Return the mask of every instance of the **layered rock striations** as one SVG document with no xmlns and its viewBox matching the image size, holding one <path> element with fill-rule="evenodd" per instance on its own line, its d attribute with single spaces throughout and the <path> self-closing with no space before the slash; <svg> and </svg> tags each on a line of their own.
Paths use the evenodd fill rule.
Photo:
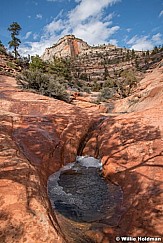
<svg viewBox="0 0 163 243">
<path fill-rule="evenodd" d="M 75 160 L 76 155 L 88 155 L 101 158 L 103 165 L 103 172 L 108 180 L 121 186 L 124 195 L 121 207 L 121 218 L 115 227 L 109 227 L 109 220 L 98 222 L 92 227 L 86 230 L 87 242 L 106 242 L 115 243 L 115 236 L 122 236 L 126 235 L 160 237 L 162 233 L 162 198 L 161 194 L 162 188 L 162 164 L 163 158 L 162 154 L 163 142 L 163 98 L 162 94 L 163 82 L 163 67 L 161 63 L 153 72 L 149 74 L 141 82 L 135 98 L 140 93 L 137 103 L 126 101 L 115 104 L 115 112 L 129 112 L 122 114 L 100 114 L 98 109 L 92 108 L 82 109 L 70 104 L 18 89 L 15 79 L 0 75 L 0 130 L 1 134 L 0 153 L 0 203 L 1 207 L 0 214 L 0 242 L 29 242 L 36 243 L 47 242 L 76 242 L 71 238 L 66 236 L 62 230 L 64 219 L 59 220 L 52 211 L 47 196 L 47 177 L 58 170 L 64 165 Z"/>
<path fill-rule="evenodd" d="M 70 57 L 74 58 L 84 51 L 90 49 L 90 47 L 87 43 L 80 39 L 75 37 L 74 35 L 67 35 L 60 39 L 56 44 L 49 48 L 47 48 L 42 56 L 42 59 L 45 61 L 52 61 L 54 57 L 63 58 Z"/>
<path fill-rule="evenodd" d="M 103 81 L 108 77 L 114 77 L 117 71 L 121 71 L 125 69 L 134 68 L 139 62 L 144 67 L 144 56 L 142 61 L 141 59 L 142 53 L 141 51 L 136 51 L 132 52 L 132 51 L 125 48 L 118 47 L 114 45 L 109 44 L 105 44 L 96 46 L 91 46 L 81 39 L 77 38 L 73 35 L 67 35 L 62 38 L 55 44 L 51 47 L 46 49 L 41 58 L 45 61 L 52 61 L 56 58 L 66 58 L 70 59 L 72 76 L 76 78 L 81 78 L 81 80 L 83 76 L 85 81 Z"/>
</svg>

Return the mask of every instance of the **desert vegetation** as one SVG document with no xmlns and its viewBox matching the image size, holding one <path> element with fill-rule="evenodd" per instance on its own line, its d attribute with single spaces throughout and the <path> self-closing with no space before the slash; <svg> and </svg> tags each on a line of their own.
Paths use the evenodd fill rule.
<svg viewBox="0 0 163 243">
<path fill-rule="evenodd" d="M 11 41 L 9 41 L 9 48 L 14 48 L 13 52 L 15 59 L 19 56 L 18 49 L 19 46 L 21 42 L 19 38 L 16 36 L 18 36 L 20 31 L 21 31 L 21 26 L 16 22 L 14 22 L 9 26 L 8 31 L 12 32 L 11 33 Z"/>
<path fill-rule="evenodd" d="M 70 94 L 74 92 L 78 92 L 80 93 L 85 92 L 89 93 L 94 92 L 99 92 L 98 98 L 96 102 L 106 101 L 109 99 L 121 99 L 130 96 L 136 87 L 143 73 L 145 72 L 162 58 L 163 46 L 156 47 L 151 51 L 147 50 L 147 51 L 138 52 L 132 49 L 132 50 L 117 47 L 113 48 L 108 51 L 105 46 L 97 47 L 92 47 L 92 51 L 74 57 L 59 58 L 54 56 L 52 61 L 45 61 L 38 55 L 35 56 L 21 57 L 18 51 L 21 41 L 18 37 L 21 30 L 21 26 L 17 22 L 13 22 L 8 29 L 11 35 L 11 41 L 9 41 L 9 48 L 13 48 L 13 52 L 8 52 L 8 51 L 0 40 L 0 55 L 6 55 L 11 58 L 6 63 L 9 69 L 17 69 L 17 79 L 19 84 L 25 89 L 29 89 L 44 95 L 70 102 Z"/>
<path fill-rule="evenodd" d="M 65 64 L 64 66 L 64 61 L 60 60 L 54 60 L 54 63 L 49 64 L 45 62 L 37 55 L 37 56 L 31 58 L 31 62 L 29 63 L 28 67 L 21 72 L 21 74 L 18 74 L 17 77 L 18 84 L 20 84 L 23 88 L 28 89 L 34 90 L 43 95 L 44 95 L 52 97 L 62 100 L 69 102 L 69 95 L 67 91 L 66 90 L 67 86 L 67 82 L 65 78 L 65 75 L 67 78 L 68 74 L 68 69 L 67 71 Z"/>
<path fill-rule="evenodd" d="M 70 98 L 69 93 L 74 92 L 85 92 L 89 93 L 94 92 L 99 92 L 98 98 L 96 102 L 106 101 L 109 99 L 118 98 L 124 98 L 130 96 L 136 87 L 139 81 L 138 74 L 145 71 L 143 70 L 151 64 L 148 63 L 158 60 L 157 54 L 161 52 L 162 49 L 155 48 L 151 53 L 147 52 L 143 52 L 141 57 L 137 57 L 134 50 L 128 51 L 126 53 L 126 58 L 132 59 L 132 65 L 127 68 L 123 67 L 119 69 L 113 69 L 110 73 L 109 68 L 110 67 L 105 64 L 103 72 L 101 79 L 91 79 L 89 74 L 87 72 L 86 67 L 84 71 L 81 67 L 74 67 L 74 60 L 68 59 L 58 58 L 54 58 L 52 62 L 43 61 L 38 55 L 31 57 L 31 61 L 27 64 L 24 70 L 17 77 L 18 82 L 26 89 L 31 89 L 36 91 L 44 95 L 52 97 L 63 100 L 69 102 Z M 142 62 L 145 64 L 142 67 Z"/>
</svg>

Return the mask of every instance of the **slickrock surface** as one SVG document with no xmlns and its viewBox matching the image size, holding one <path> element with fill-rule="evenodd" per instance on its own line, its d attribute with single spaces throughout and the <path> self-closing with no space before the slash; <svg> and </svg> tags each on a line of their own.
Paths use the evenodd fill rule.
<svg viewBox="0 0 163 243">
<path fill-rule="evenodd" d="M 146 74 L 145 78 L 141 80 L 135 93 L 129 97 L 125 98 L 126 99 L 116 101 L 115 105 L 114 112 L 123 112 L 125 111 L 130 112 L 137 111 L 137 112 L 141 111 L 155 109 L 154 113 L 158 112 L 159 114 L 159 107 L 163 106 L 163 98 L 162 100 L 163 94 L 163 60 L 158 66 L 158 67 L 153 70 L 150 74 Z M 152 113 L 150 110 L 150 114 L 152 115 Z"/>
<path fill-rule="evenodd" d="M 0 242 L 6 243 L 19 242 L 63 242 L 57 233 L 58 229 L 57 223 L 52 219 L 47 200 L 45 191 L 39 179 L 37 169 L 32 166 L 28 161 L 19 151 L 13 139 L 13 121 L 11 115 L 3 115 L 0 119 L 1 124 L 0 137 L 1 141 L 0 148 L 1 146 L 0 159 L 0 228 Z"/>
<path fill-rule="evenodd" d="M 57 221 L 49 206 L 46 191 L 46 184 L 48 176 L 53 173 L 67 163 L 75 160 L 76 155 L 89 154 L 90 156 L 101 157 L 104 167 L 104 173 L 108 179 L 122 187 L 124 195 L 122 207 L 122 216 L 116 227 L 109 227 L 107 223 L 89 230 L 87 234 L 92 242 L 115 243 L 115 236 L 129 235 L 134 236 L 160 236 L 162 232 L 161 216 L 162 208 L 161 191 L 162 173 L 163 123 L 163 101 L 161 91 L 163 84 L 163 67 L 158 68 L 141 82 L 140 89 L 141 99 L 135 104 L 122 103 L 114 108 L 121 112 L 127 109 L 133 112 L 126 114 L 107 114 L 99 119 L 100 115 L 98 109 L 92 108 L 84 109 L 33 93 L 22 91 L 16 87 L 15 79 L 0 75 L 0 140 L 0 182 L 0 242 L 28 242 L 32 243 L 51 242 L 67 242 L 62 234 L 62 224 L 58 225 Z"/>
<path fill-rule="evenodd" d="M 138 236 L 159 236 L 163 233 L 162 220 L 163 183 L 162 177 L 163 171 L 163 67 L 156 69 L 141 82 L 139 94 L 143 97 L 138 103 L 126 108 L 132 112 L 128 114 L 122 114 L 118 116 L 110 116 L 106 119 L 101 124 L 94 132 L 85 146 L 83 153 L 92 155 L 93 156 L 99 156 L 102 160 L 104 167 L 104 172 L 108 177 L 108 179 L 122 186 L 124 194 L 124 201 L 122 207 L 124 213 L 116 229 L 106 227 L 105 229 L 107 233 L 109 242 L 114 242 L 115 236 L 121 235 Z M 121 101 L 121 106 L 117 106 L 116 109 L 120 107 L 122 112 L 126 104 Z"/>
<path fill-rule="evenodd" d="M 52 218 L 46 194 L 46 184 L 47 178 L 50 174 L 58 169 L 66 162 L 73 162 L 77 153 L 77 149 L 81 136 L 88 128 L 90 119 L 87 115 L 76 108 L 63 102 L 44 97 L 33 93 L 24 92 L 16 88 L 16 81 L 12 78 L 4 76 L 0 76 L 0 96 L 1 100 L 0 105 L 0 137 L 1 141 L 0 146 L 0 177 L 1 181 L 0 188 L 0 203 L 1 207 L 0 214 L 0 242 L 31 242 L 35 243 L 46 242 L 62 242 L 61 238 L 58 234 L 59 228 Z"/>
</svg>

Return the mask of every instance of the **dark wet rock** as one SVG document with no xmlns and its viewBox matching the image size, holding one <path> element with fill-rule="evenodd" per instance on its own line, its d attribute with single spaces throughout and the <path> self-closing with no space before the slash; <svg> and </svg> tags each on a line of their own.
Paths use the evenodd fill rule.
<svg viewBox="0 0 163 243">
<path fill-rule="evenodd" d="M 105 180 L 102 175 L 99 161 L 91 157 L 81 157 L 80 163 L 77 159 L 77 162 L 72 164 L 72 167 L 65 170 L 63 169 L 51 176 L 48 185 L 48 190 L 49 196 L 51 200 L 53 208 L 66 217 L 79 222 L 92 222 L 102 220 L 109 221 L 110 225 L 116 224 L 119 217 L 116 210 L 117 206 L 121 204 L 122 200 L 122 191 L 120 187 Z M 89 167 L 89 158 L 90 160 L 90 167 Z"/>
</svg>

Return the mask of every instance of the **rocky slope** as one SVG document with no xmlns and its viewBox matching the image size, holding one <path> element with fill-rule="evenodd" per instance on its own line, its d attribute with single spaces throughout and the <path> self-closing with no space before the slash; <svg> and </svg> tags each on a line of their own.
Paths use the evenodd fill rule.
<svg viewBox="0 0 163 243">
<path fill-rule="evenodd" d="M 72 77 L 76 79 L 81 79 L 89 84 L 94 81 L 102 84 L 106 80 L 113 77 L 117 79 L 119 78 L 119 73 L 123 70 L 127 69 L 131 69 L 135 70 L 135 74 L 138 78 L 142 77 L 141 71 L 143 72 L 150 68 L 154 68 L 157 63 L 163 58 L 163 52 L 161 47 L 159 52 L 146 52 L 130 50 L 126 48 L 123 48 L 112 45 L 111 44 L 95 46 L 91 46 L 81 39 L 77 38 L 73 35 L 67 35 L 62 38 L 55 44 L 51 47 L 46 49 L 44 53 L 41 58 L 45 61 L 52 61 L 56 58 L 63 58 L 70 61 L 71 73 Z"/>
<path fill-rule="evenodd" d="M 109 75 L 114 76 L 116 72 L 121 70 L 130 68 L 134 66 L 133 55 L 132 57 L 131 51 L 124 48 L 117 47 L 110 44 L 106 45 L 94 46 L 89 46 L 87 43 L 80 39 L 75 37 L 74 35 L 67 35 L 62 38 L 55 44 L 51 47 L 46 49 L 41 58 L 45 61 L 53 61 L 53 58 L 67 58 L 71 60 L 72 74 L 75 77 L 81 78 L 81 80 L 83 76 L 85 81 L 104 81 L 107 72 L 109 72 Z M 138 52 L 134 52 L 134 58 L 136 54 L 138 59 L 141 56 L 142 52 Z"/>
<path fill-rule="evenodd" d="M 133 94 L 126 98 L 117 100 L 114 103 L 114 112 L 131 112 L 136 111 L 151 110 L 151 109 L 156 107 L 157 106 L 162 106 L 163 83 L 163 78 L 161 72 L 163 62 L 160 62 L 154 70 L 151 70 L 151 74 L 147 73 L 144 78 L 140 82 L 138 86 L 135 90 Z"/>
<path fill-rule="evenodd" d="M 88 242 L 114 243 L 116 236 L 128 235 L 135 236 L 160 236 L 162 232 L 161 221 L 162 204 L 161 191 L 162 174 L 163 120 L 162 92 L 163 84 L 163 67 L 161 63 L 156 69 L 141 81 L 139 89 L 133 99 L 138 96 L 138 101 L 129 105 L 126 100 L 115 104 L 115 112 L 127 111 L 127 114 L 100 114 L 97 106 L 84 109 L 56 100 L 18 89 L 15 79 L 0 75 L 0 118 L 1 122 L 0 165 L 0 178 L 1 182 L 0 199 L 1 210 L 0 215 L 0 242 L 30 242 L 34 243 L 49 242 L 76 242 L 62 232 L 62 228 L 65 223 L 63 218 L 58 219 L 50 207 L 46 189 L 48 176 L 66 164 L 75 160 L 76 155 L 89 154 L 102 159 L 103 167 L 103 172 L 108 180 L 122 187 L 124 196 L 121 208 L 122 215 L 117 225 L 113 227 L 109 227 L 109 222 L 97 223 L 93 228 L 89 228 L 86 233 Z"/>
<path fill-rule="evenodd" d="M 52 61 L 56 58 L 63 58 L 70 61 L 71 73 L 72 76 L 77 79 L 79 78 L 89 83 L 95 81 L 101 84 L 105 80 L 111 77 L 115 77 L 118 78 L 118 73 L 126 69 L 135 69 L 137 77 L 142 76 L 139 71 L 143 72 L 150 68 L 154 68 L 157 63 L 161 60 L 163 56 L 163 52 L 162 48 L 161 48 L 155 52 L 146 52 L 130 50 L 126 48 L 123 48 L 112 45 L 111 44 L 95 46 L 89 46 L 86 42 L 81 39 L 77 38 L 73 35 L 67 35 L 62 38 L 55 44 L 51 47 L 46 49 L 41 58 L 45 61 Z"/>
<path fill-rule="evenodd" d="M 1 75 L 14 76 L 19 72 L 21 71 L 21 69 L 20 65 L 17 64 L 13 57 L 8 55 L 9 54 L 0 53 L 0 73 Z"/>
</svg>

